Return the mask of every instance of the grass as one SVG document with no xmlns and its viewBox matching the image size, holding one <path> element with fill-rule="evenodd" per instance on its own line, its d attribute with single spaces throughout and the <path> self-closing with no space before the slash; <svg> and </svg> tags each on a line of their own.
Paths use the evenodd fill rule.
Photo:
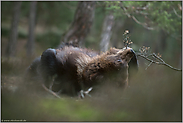
<svg viewBox="0 0 183 123">
<path fill-rule="evenodd" d="M 2 83 L 2 110 L 1 114 L 3 120 L 16 119 L 24 119 L 27 121 L 118 121 L 169 121 L 173 122 L 182 120 L 182 81 L 182 73 L 175 71 L 163 66 L 154 66 L 145 71 L 144 69 L 140 68 L 139 72 L 130 80 L 130 88 L 124 91 L 117 87 L 107 86 L 103 85 L 92 93 L 92 98 L 86 98 L 82 100 L 75 97 L 71 98 L 63 95 L 61 99 L 56 98 L 44 91 L 38 90 L 35 89 L 35 85 L 28 89 L 25 85 L 26 83 L 20 79 L 22 75 L 14 75 L 13 79 L 9 78 L 13 75 L 9 73 L 2 74 L 3 79 L 2 82 L 3 83 L 7 82 L 5 87 Z M 15 85 L 19 88 L 14 92 L 8 87 L 8 82 Z M 5 70 L 5 67 L 1 68 Z"/>
</svg>

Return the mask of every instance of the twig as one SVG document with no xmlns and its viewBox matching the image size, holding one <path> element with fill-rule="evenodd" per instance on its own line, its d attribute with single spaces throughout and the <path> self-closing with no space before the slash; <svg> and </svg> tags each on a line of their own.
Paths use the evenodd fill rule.
<svg viewBox="0 0 183 123">
<path fill-rule="evenodd" d="M 149 27 L 148 28 L 147 23 L 142 23 L 139 21 L 133 16 L 130 17 L 137 23 L 141 25 L 145 28 L 149 30 L 154 30 L 154 28 L 153 27 Z"/>
<path fill-rule="evenodd" d="M 43 84 L 42 83 L 42 87 L 47 91 L 53 95 L 58 98 L 62 98 L 56 94 L 56 93 L 49 89 Z"/>
<path fill-rule="evenodd" d="M 150 3 L 149 2 L 146 6 L 142 7 L 136 7 L 137 10 L 145 10 L 149 7 Z"/>
<path fill-rule="evenodd" d="M 150 63 L 146 68 L 145 70 L 147 70 L 150 66 L 152 63 L 151 61 Z"/>
<path fill-rule="evenodd" d="M 178 15 L 178 14 L 174 8 L 173 9 L 173 10 L 175 14 L 176 15 L 178 16 L 176 17 L 182 18 L 182 16 Z"/>
<path fill-rule="evenodd" d="M 151 55 L 156 59 L 160 60 L 161 62 L 165 63 L 163 59 L 162 59 L 154 53 Z"/>
<path fill-rule="evenodd" d="M 120 7 L 124 10 L 124 12 L 128 17 L 133 19 L 135 22 L 141 25 L 145 28 L 149 30 L 154 30 L 154 28 L 153 27 L 149 27 L 148 28 L 147 23 L 143 23 L 137 20 L 134 16 L 129 14 L 126 9 L 125 6 L 124 8 L 121 1 Z"/>
<path fill-rule="evenodd" d="M 145 13 L 141 11 L 136 10 L 135 13 L 140 14 L 145 16 L 149 15 L 149 13 Z"/>
<path fill-rule="evenodd" d="M 137 56 L 139 56 L 147 60 L 148 61 L 152 62 L 151 63 L 151 64 L 147 66 L 149 66 L 153 63 L 157 64 L 158 65 L 164 65 L 174 70 L 178 71 L 182 71 L 182 69 L 175 68 L 165 62 L 159 57 L 154 53 L 149 55 L 149 56 L 153 56 L 154 58 L 159 60 L 160 62 L 155 61 L 149 58 L 147 58 L 149 57 L 142 54 L 143 53 L 138 53 Z"/>
</svg>

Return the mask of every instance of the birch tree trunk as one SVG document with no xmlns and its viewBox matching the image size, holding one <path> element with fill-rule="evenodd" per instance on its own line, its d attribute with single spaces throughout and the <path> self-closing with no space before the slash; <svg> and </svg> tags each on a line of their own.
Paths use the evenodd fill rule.
<svg viewBox="0 0 183 123">
<path fill-rule="evenodd" d="M 16 45 L 18 34 L 18 26 L 20 11 L 21 6 L 22 2 L 14 2 L 13 14 L 11 26 L 9 40 L 6 52 L 7 57 L 14 57 L 16 53 Z"/>
<path fill-rule="evenodd" d="M 112 33 L 112 29 L 114 22 L 114 16 L 111 14 L 108 15 L 107 14 L 104 20 L 103 28 L 101 37 L 102 39 L 101 38 L 100 49 L 103 53 L 104 52 L 108 50 L 109 44 L 111 37 Z"/>
<path fill-rule="evenodd" d="M 30 8 L 29 19 L 29 32 L 27 44 L 27 56 L 30 57 L 33 55 L 34 51 L 35 34 L 34 33 L 35 24 L 36 12 L 36 8 L 37 2 L 36 1 L 32 1 L 30 4 Z"/>
<path fill-rule="evenodd" d="M 95 3 L 96 5 L 95 1 L 87 2 L 89 1 L 81 1 L 80 3 L 79 1 L 75 14 L 74 21 L 73 21 L 71 26 L 68 31 L 64 34 L 62 40 L 61 38 L 61 42 L 63 42 L 71 44 L 75 46 L 81 46 L 84 40 L 88 34 L 92 25 L 94 17 L 95 9 Z"/>
</svg>

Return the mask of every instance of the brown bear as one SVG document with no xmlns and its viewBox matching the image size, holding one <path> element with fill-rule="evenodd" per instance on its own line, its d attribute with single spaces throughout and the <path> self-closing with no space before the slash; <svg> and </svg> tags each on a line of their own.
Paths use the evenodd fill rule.
<svg viewBox="0 0 183 123">
<path fill-rule="evenodd" d="M 129 70 L 128 72 L 129 66 L 129 62 L 134 58 L 133 65 L 134 63 L 137 69 L 137 65 L 138 67 L 136 56 L 134 51 L 130 48 L 126 48 L 120 49 L 112 48 L 108 51 L 100 54 L 91 50 L 70 46 L 65 46 L 59 49 L 48 49 L 42 53 L 41 57 L 36 60 L 32 63 L 28 69 L 29 73 L 34 73 L 33 75 L 38 74 L 36 75 L 40 76 L 40 80 L 44 83 L 46 87 L 51 89 L 51 90 L 56 92 L 60 91 L 60 92 L 72 95 L 78 95 L 78 94 L 81 90 L 85 90 L 99 83 L 100 83 L 101 79 L 109 76 L 109 74 L 120 74 L 121 78 L 121 82 L 118 84 L 124 88 L 128 87 L 128 78 Z"/>
</svg>

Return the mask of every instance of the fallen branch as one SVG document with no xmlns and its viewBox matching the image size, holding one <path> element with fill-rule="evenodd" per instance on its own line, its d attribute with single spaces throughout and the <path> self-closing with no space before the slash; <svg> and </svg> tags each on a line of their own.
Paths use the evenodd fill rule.
<svg viewBox="0 0 183 123">
<path fill-rule="evenodd" d="M 62 98 L 56 94 L 56 93 L 49 89 L 43 84 L 42 85 L 42 86 L 45 90 L 53 95 L 58 98 Z"/>
</svg>

